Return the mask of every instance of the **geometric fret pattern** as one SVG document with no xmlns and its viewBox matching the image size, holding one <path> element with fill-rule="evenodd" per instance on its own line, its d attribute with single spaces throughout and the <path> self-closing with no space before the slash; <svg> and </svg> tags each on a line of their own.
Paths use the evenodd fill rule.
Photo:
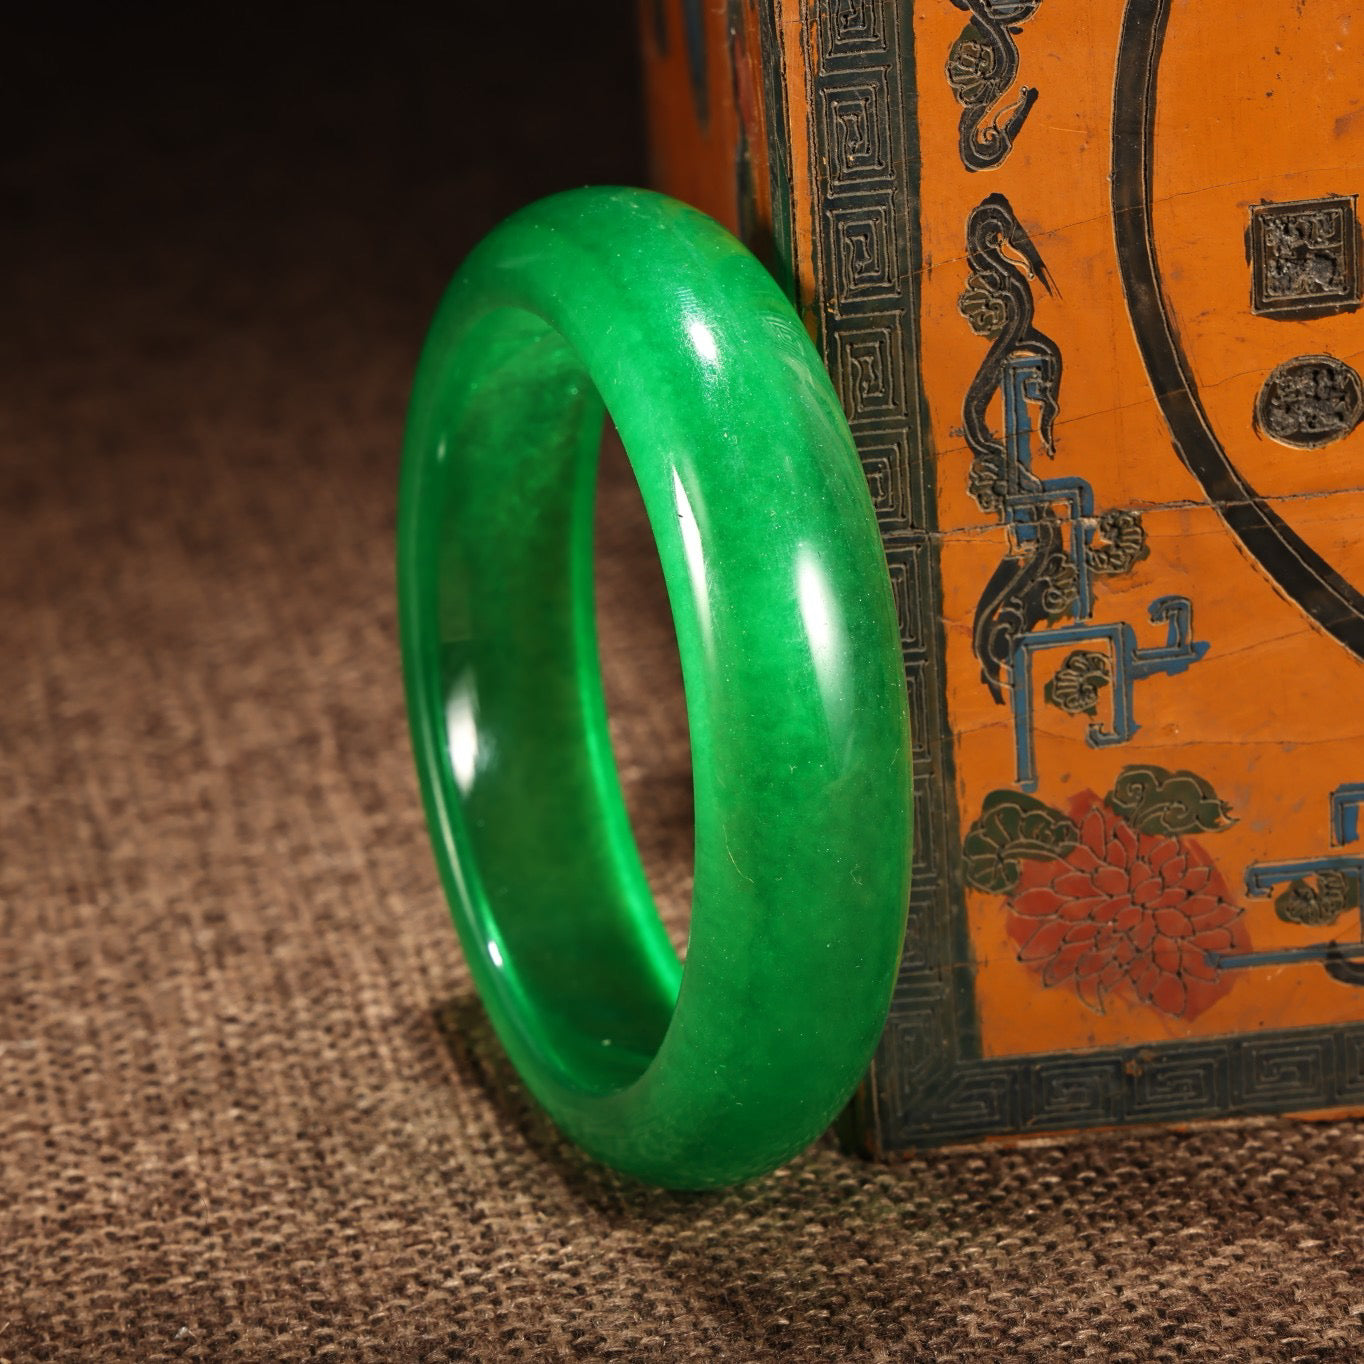
<svg viewBox="0 0 1364 1364">
<path fill-rule="evenodd" d="M 914 202 L 914 135 L 901 82 L 912 78 L 912 27 L 905 7 L 873 0 L 814 0 L 803 16 L 810 104 L 809 155 L 818 220 L 815 245 L 819 341 L 856 440 L 884 540 L 897 609 L 913 728 L 916 843 L 907 939 L 891 1017 L 869 1080 L 854 1104 L 853 1125 L 868 1124 L 874 1111 L 898 1128 L 901 1115 L 948 1077 L 954 1060 L 971 1049 L 976 1027 L 958 1028 L 958 1003 L 947 975 L 950 962 L 964 960 L 948 850 L 958 842 L 943 668 L 944 648 L 932 460 L 925 457 L 928 435 L 919 392 L 916 244 L 906 207 Z"/>
</svg>

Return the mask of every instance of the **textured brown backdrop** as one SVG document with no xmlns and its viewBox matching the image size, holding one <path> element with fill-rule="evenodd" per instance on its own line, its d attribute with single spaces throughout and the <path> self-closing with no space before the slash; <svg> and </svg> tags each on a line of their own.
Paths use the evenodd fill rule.
<svg viewBox="0 0 1364 1364">
<path fill-rule="evenodd" d="M 825 1144 L 776 1175 L 724 1196 L 660 1196 L 583 1163 L 525 1102 L 483 1025 L 432 871 L 408 759 L 395 652 L 391 558 L 396 452 L 408 379 L 426 317 L 457 258 L 502 214 L 537 194 L 578 182 L 641 179 L 629 16 L 623 6 L 589 6 L 572 20 L 506 12 L 438 25 L 354 6 L 242 25 L 136 7 L 133 19 L 57 13 L 9 22 L 1 62 L 0 264 L 0 1360 L 598 1359 L 1349 1360 L 1364 1357 L 1360 1127 L 1269 1123 L 936 1153 L 895 1169 L 859 1165 Z M 666 634 L 631 488 L 616 472 L 603 497 L 605 646 L 623 766 L 649 866 L 675 926 L 686 912 L 689 778 Z"/>
</svg>

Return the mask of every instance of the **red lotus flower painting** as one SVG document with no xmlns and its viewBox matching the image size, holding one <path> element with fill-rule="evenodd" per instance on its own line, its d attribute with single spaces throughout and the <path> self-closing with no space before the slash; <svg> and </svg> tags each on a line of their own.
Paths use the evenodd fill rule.
<svg viewBox="0 0 1364 1364">
<path fill-rule="evenodd" d="M 1065 813 L 1023 794 L 1002 790 L 989 797 L 965 842 L 968 881 L 978 889 L 1006 895 L 1007 932 L 1019 948 L 1019 959 L 1036 973 L 1044 987 L 1071 989 L 1085 1005 L 1101 1013 L 1110 999 L 1124 997 L 1173 1018 L 1192 1020 L 1228 993 L 1237 974 L 1219 971 L 1219 955 L 1249 951 L 1250 940 L 1243 916 L 1207 851 L 1189 833 L 1215 833 L 1229 824 L 1228 810 L 1200 777 L 1156 768 L 1127 768 L 1107 799 L 1086 790 L 1072 799 Z"/>
<path fill-rule="evenodd" d="M 1173 1017 L 1191 1020 L 1231 990 L 1232 977 L 1219 973 L 1209 954 L 1248 950 L 1249 942 L 1240 907 L 1231 902 L 1225 883 L 1202 846 L 1191 839 L 1140 833 L 1111 811 L 1090 791 L 1072 800 L 1069 813 L 1079 828 L 1079 843 L 1063 858 L 1023 863 L 1018 890 L 1009 900 L 1007 928 L 1020 948 L 1019 959 L 1036 969 L 1047 986 L 1069 985 L 1089 1007 L 1102 1011 L 1107 996 L 1122 993 Z"/>
</svg>

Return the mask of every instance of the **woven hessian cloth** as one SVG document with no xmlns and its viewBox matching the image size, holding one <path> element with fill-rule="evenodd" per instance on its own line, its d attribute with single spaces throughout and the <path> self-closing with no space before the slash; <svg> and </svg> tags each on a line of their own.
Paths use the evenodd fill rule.
<svg viewBox="0 0 1364 1364">
<path fill-rule="evenodd" d="M 441 898 L 417 802 L 397 669 L 392 558 L 397 453 L 406 392 L 425 321 L 459 256 L 501 215 L 536 195 L 575 183 L 643 179 L 629 15 L 624 5 L 481 14 L 454 4 L 442 28 L 372 5 L 216 29 L 195 7 L 17 19 L 6 41 L 5 165 L 0 211 L 0 1359 L 11 1361 L 620 1360 L 1351 1360 L 1363 1357 L 1361 1133 L 1357 1124 L 1268 1122 L 936 1152 L 893 1168 L 863 1164 L 825 1143 L 773 1176 L 720 1196 L 658 1195 L 582 1161 L 527 1102 L 489 1036 Z M 684 932 L 690 844 L 689 770 L 667 619 L 632 487 L 616 468 L 602 494 L 601 596 L 618 753 L 647 862 L 671 925 Z"/>
</svg>

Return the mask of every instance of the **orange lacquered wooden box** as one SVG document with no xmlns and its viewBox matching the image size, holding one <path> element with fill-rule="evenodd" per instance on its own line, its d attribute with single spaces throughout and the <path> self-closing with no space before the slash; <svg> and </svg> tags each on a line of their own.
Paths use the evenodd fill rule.
<svg viewBox="0 0 1364 1364">
<path fill-rule="evenodd" d="M 1364 399 L 1357 194 L 1364 179 L 1364 13 L 1355 0 L 1260 5 L 1181 0 L 644 0 L 642 24 L 656 181 L 739 230 L 792 292 L 833 374 L 865 465 L 897 597 L 914 733 L 917 849 L 907 948 L 886 1036 L 848 1118 L 855 1141 L 882 1155 L 949 1140 L 1087 1126 L 1364 1107 L 1364 934 L 1361 930 L 1364 780 Z"/>
</svg>

